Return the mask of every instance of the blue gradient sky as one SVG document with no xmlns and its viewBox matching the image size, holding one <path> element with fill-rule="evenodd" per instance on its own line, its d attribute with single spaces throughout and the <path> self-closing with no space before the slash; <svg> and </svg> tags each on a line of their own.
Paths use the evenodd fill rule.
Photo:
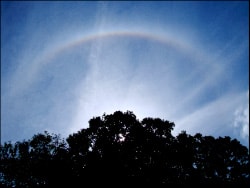
<svg viewBox="0 0 250 188">
<path fill-rule="evenodd" d="M 1 2 L 1 115 L 2 141 L 20 141 L 31 138 L 35 134 L 46 130 L 52 133 L 60 134 L 65 138 L 70 134 L 88 126 L 88 120 L 94 116 L 100 116 L 104 113 L 112 113 L 117 110 L 129 110 L 134 112 L 138 119 L 146 117 L 158 117 L 175 122 L 174 136 L 184 129 L 190 134 L 200 133 L 204 135 L 221 136 L 228 136 L 239 139 L 241 143 L 248 146 L 249 132 L 249 2 L 224 1 L 218 2 L 205 2 L 199 1 L 181 2 L 177 1 L 155 2 L 84 2 L 46 1 L 44 2 Z"/>
</svg>

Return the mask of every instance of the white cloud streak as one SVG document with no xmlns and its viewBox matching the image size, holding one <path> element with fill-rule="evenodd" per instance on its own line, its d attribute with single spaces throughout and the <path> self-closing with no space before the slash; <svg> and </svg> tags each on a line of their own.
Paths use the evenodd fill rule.
<svg viewBox="0 0 250 188">
<path fill-rule="evenodd" d="M 175 132 L 178 133 L 182 130 L 186 130 L 191 133 L 193 134 L 197 131 L 205 134 L 218 135 L 227 133 L 231 126 L 234 119 L 233 115 L 236 107 L 241 103 L 242 103 L 243 98 L 243 94 L 241 93 L 235 94 L 228 94 L 224 95 L 220 98 L 200 108 L 197 108 L 196 111 L 186 115 L 184 118 L 176 121 L 176 127 Z"/>
<path fill-rule="evenodd" d="M 234 123 L 233 125 L 237 134 L 239 134 L 241 138 L 247 141 L 248 139 L 249 141 L 249 90 L 247 93 L 247 96 L 244 101 L 242 105 L 235 110 L 234 115 Z"/>
</svg>

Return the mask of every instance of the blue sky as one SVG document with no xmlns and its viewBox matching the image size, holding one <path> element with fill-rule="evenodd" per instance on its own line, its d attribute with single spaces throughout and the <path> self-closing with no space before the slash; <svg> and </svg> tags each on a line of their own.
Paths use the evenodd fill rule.
<svg viewBox="0 0 250 188">
<path fill-rule="evenodd" d="M 89 2 L 46 1 L 42 2 L 1 2 L 1 116 L 2 142 L 9 141 L 20 141 L 31 138 L 35 134 L 46 130 L 52 133 L 60 134 L 65 138 L 70 134 L 88 126 L 88 120 L 95 116 L 100 116 L 104 113 L 112 113 L 117 110 L 128 111 L 133 111 L 139 120 L 145 117 L 159 117 L 166 120 L 172 121 L 176 124 L 173 134 L 177 134 L 183 130 L 190 134 L 200 133 L 204 135 L 221 136 L 230 136 L 239 140 L 243 144 L 248 146 L 249 136 L 249 8 L 249 2 L 232 2 L 228 1 L 212 2 L 193 1 L 187 2 L 180 1 L 132 2 L 126 1 L 122 2 Z"/>
</svg>

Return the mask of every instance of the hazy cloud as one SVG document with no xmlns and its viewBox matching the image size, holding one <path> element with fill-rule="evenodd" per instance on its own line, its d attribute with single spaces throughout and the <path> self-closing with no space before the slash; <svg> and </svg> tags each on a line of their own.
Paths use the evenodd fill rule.
<svg viewBox="0 0 250 188">
<path fill-rule="evenodd" d="M 236 109 L 234 115 L 234 124 L 233 124 L 238 135 L 239 133 L 240 135 L 244 140 L 248 140 L 249 138 L 249 90 L 247 93 L 247 96 L 244 101 L 243 104 Z"/>
</svg>

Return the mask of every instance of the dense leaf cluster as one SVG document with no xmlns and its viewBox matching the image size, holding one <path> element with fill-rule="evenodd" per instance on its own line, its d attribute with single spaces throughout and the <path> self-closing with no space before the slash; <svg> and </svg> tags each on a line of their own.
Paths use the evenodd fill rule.
<svg viewBox="0 0 250 188">
<path fill-rule="evenodd" d="M 178 184 L 182 185 L 193 184 L 202 184 L 207 185 L 211 184 L 232 185 L 249 185 L 249 153 L 248 149 L 235 139 L 228 137 L 223 137 L 215 138 L 211 136 L 203 136 L 198 133 L 192 136 L 183 131 L 175 137 L 171 133 L 174 127 L 174 123 L 157 118 L 145 118 L 140 122 L 133 113 L 129 111 L 125 112 L 117 111 L 110 115 L 105 114 L 101 117 L 92 118 L 89 122 L 89 127 L 69 136 L 66 140 L 62 139 L 57 135 L 46 133 L 34 135 L 31 140 L 14 143 L 16 144 L 6 143 L 0 147 L 0 187 L 55 187 L 69 185 L 72 187 L 81 187 L 85 185 L 112 185 L 116 186 L 145 185 L 163 185 Z"/>
</svg>

